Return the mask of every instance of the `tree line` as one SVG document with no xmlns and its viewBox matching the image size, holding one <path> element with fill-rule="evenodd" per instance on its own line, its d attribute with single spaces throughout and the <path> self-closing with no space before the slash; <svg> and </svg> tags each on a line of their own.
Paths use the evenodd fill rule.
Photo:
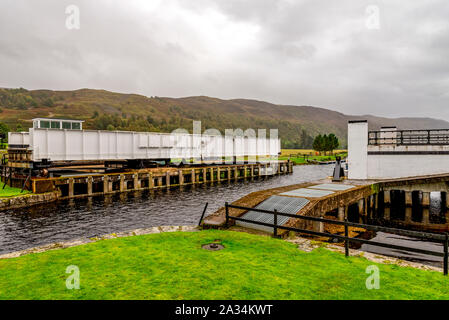
<svg viewBox="0 0 449 320">
<path fill-rule="evenodd" d="M 335 134 L 331 133 L 329 135 L 323 134 L 325 135 L 319 135 L 315 137 L 313 144 L 313 149 L 320 152 L 332 152 L 339 147 L 339 141 Z"/>
</svg>

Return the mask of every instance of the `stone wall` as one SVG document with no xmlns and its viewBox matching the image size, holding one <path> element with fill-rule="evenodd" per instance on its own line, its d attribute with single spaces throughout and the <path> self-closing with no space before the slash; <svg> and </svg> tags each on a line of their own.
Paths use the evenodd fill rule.
<svg viewBox="0 0 449 320">
<path fill-rule="evenodd" d="M 0 211 L 11 209 L 27 207 L 38 204 L 51 202 L 56 200 L 60 197 L 60 193 L 56 191 L 51 192 L 40 194 L 28 194 L 20 196 L 0 199 Z"/>
</svg>

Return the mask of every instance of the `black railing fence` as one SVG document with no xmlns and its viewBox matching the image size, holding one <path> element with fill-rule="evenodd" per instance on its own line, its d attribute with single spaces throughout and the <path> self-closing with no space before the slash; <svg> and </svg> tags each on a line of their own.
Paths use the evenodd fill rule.
<svg viewBox="0 0 449 320">
<path fill-rule="evenodd" d="M 443 265 L 444 275 L 448 275 L 449 237 L 448 233 L 443 234 L 426 232 L 415 231 L 363 224 L 346 221 L 340 221 L 322 218 L 284 213 L 273 210 L 273 211 L 248 207 L 232 205 L 225 202 L 225 207 L 226 225 L 229 226 L 229 221 L 232 220 L 270 227 L 273 227 L 273 236 L 278 238 L 278 230 L 284 230 L 307 234 L 315 236 L 319 236 L 339 239 L 344 241 L 345 249 L 345 255 L 349 257 L 349 243 L 353 242 L 387 248 L 436 256 L 443 257 Z M 435 251 L 384 243 L 365 239 L 349 237 L 349 227 L 355 227 L 375 231 L 380 231 L 400 235 L 423 238 L 442 243 L 443 247 L 443 252 Z M 344 236 L 340 235 L 297 228 L 280 225 L 278 225 L 278 216 L 285 216 L 291 218 L 344 226 Z M 238 209 L 248 211 L 252 211 L 269 214 L 273 214 L 273 224 L 236 217 L 229 215 L 229 208 Z"/>
<path fill-rule="evenodd" d="M 368 144 L 371 145 L 449 145 L 449 129 L 434 129 L 432 130 L 391 130 L 373 131 L 369 131 L 368 136 Z"/>
</svg>

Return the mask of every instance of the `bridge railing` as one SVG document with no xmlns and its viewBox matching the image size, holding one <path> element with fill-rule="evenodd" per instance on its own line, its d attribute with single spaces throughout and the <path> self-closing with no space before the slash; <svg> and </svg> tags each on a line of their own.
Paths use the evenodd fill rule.
<svg viewBox="0 0 449 320">
<path fill-rule="evenodd" d="M 430 129 L 428 130 L 392 130 L 370 131 L 368 133 L 368 145 L 449 145 L 449 129 Z"/>
<path fill-rule="evenodd" d="M 273 228 L 273 236 L 278 238 L 278 230 L 285 230 L 312 235 L 339 239 L 344 241 L 345 249 L 345 256 L 349 256 L 349 243 L 353 242 L 398 250 L 443 257 L 443 269 L 444 275 L 448 275 L 449 245 L 449 235 L 447 232 L 443 234 L 437 233 L 424 232 L 385 227 L 351 222 L 346 219 L 343 221 L 307 216 L 298 215 L 279 212 L 276 210 L 269 210 L 240 206 L 232 205 L 226 202 L 225 206 L 226 226 L 229 226 L 229 220 L 241 221 L 247 223 L 265 226 Z M 355 227 L 375 231 L 380 231 L 400 235 L 424 238 L 430 240 L 442 243 L 443 247 L 443 252 L 422 249 L 391 244 L 358 238 L 349 237 L 349 227 Z M 344 226 L 345 236 L 325 232 L 321 232 L 304 229 L 285 226 L 278 224 L 278 216 L 283 216 L 296 219 L 340 225 Z M 241 218 L 229 215 L 229 208 L 259 212 L 273 215 L 273 224 Z"/>
</svg>

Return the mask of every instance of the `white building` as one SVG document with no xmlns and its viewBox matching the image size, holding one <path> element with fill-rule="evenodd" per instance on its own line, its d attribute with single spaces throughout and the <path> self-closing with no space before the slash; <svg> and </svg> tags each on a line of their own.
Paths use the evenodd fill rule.
<svg viewBox="0 0 449 320">
<path fill-rule="evenodd" d="M 395 127 L 383 127 L 378 131 L 368 131 L 368 124 L 366 120 L 349 121 L 348 126 L 348 179 L 387 179 L 449 173 L 449 129 L 409 130 L 399 130 Z"/>
</svg>

